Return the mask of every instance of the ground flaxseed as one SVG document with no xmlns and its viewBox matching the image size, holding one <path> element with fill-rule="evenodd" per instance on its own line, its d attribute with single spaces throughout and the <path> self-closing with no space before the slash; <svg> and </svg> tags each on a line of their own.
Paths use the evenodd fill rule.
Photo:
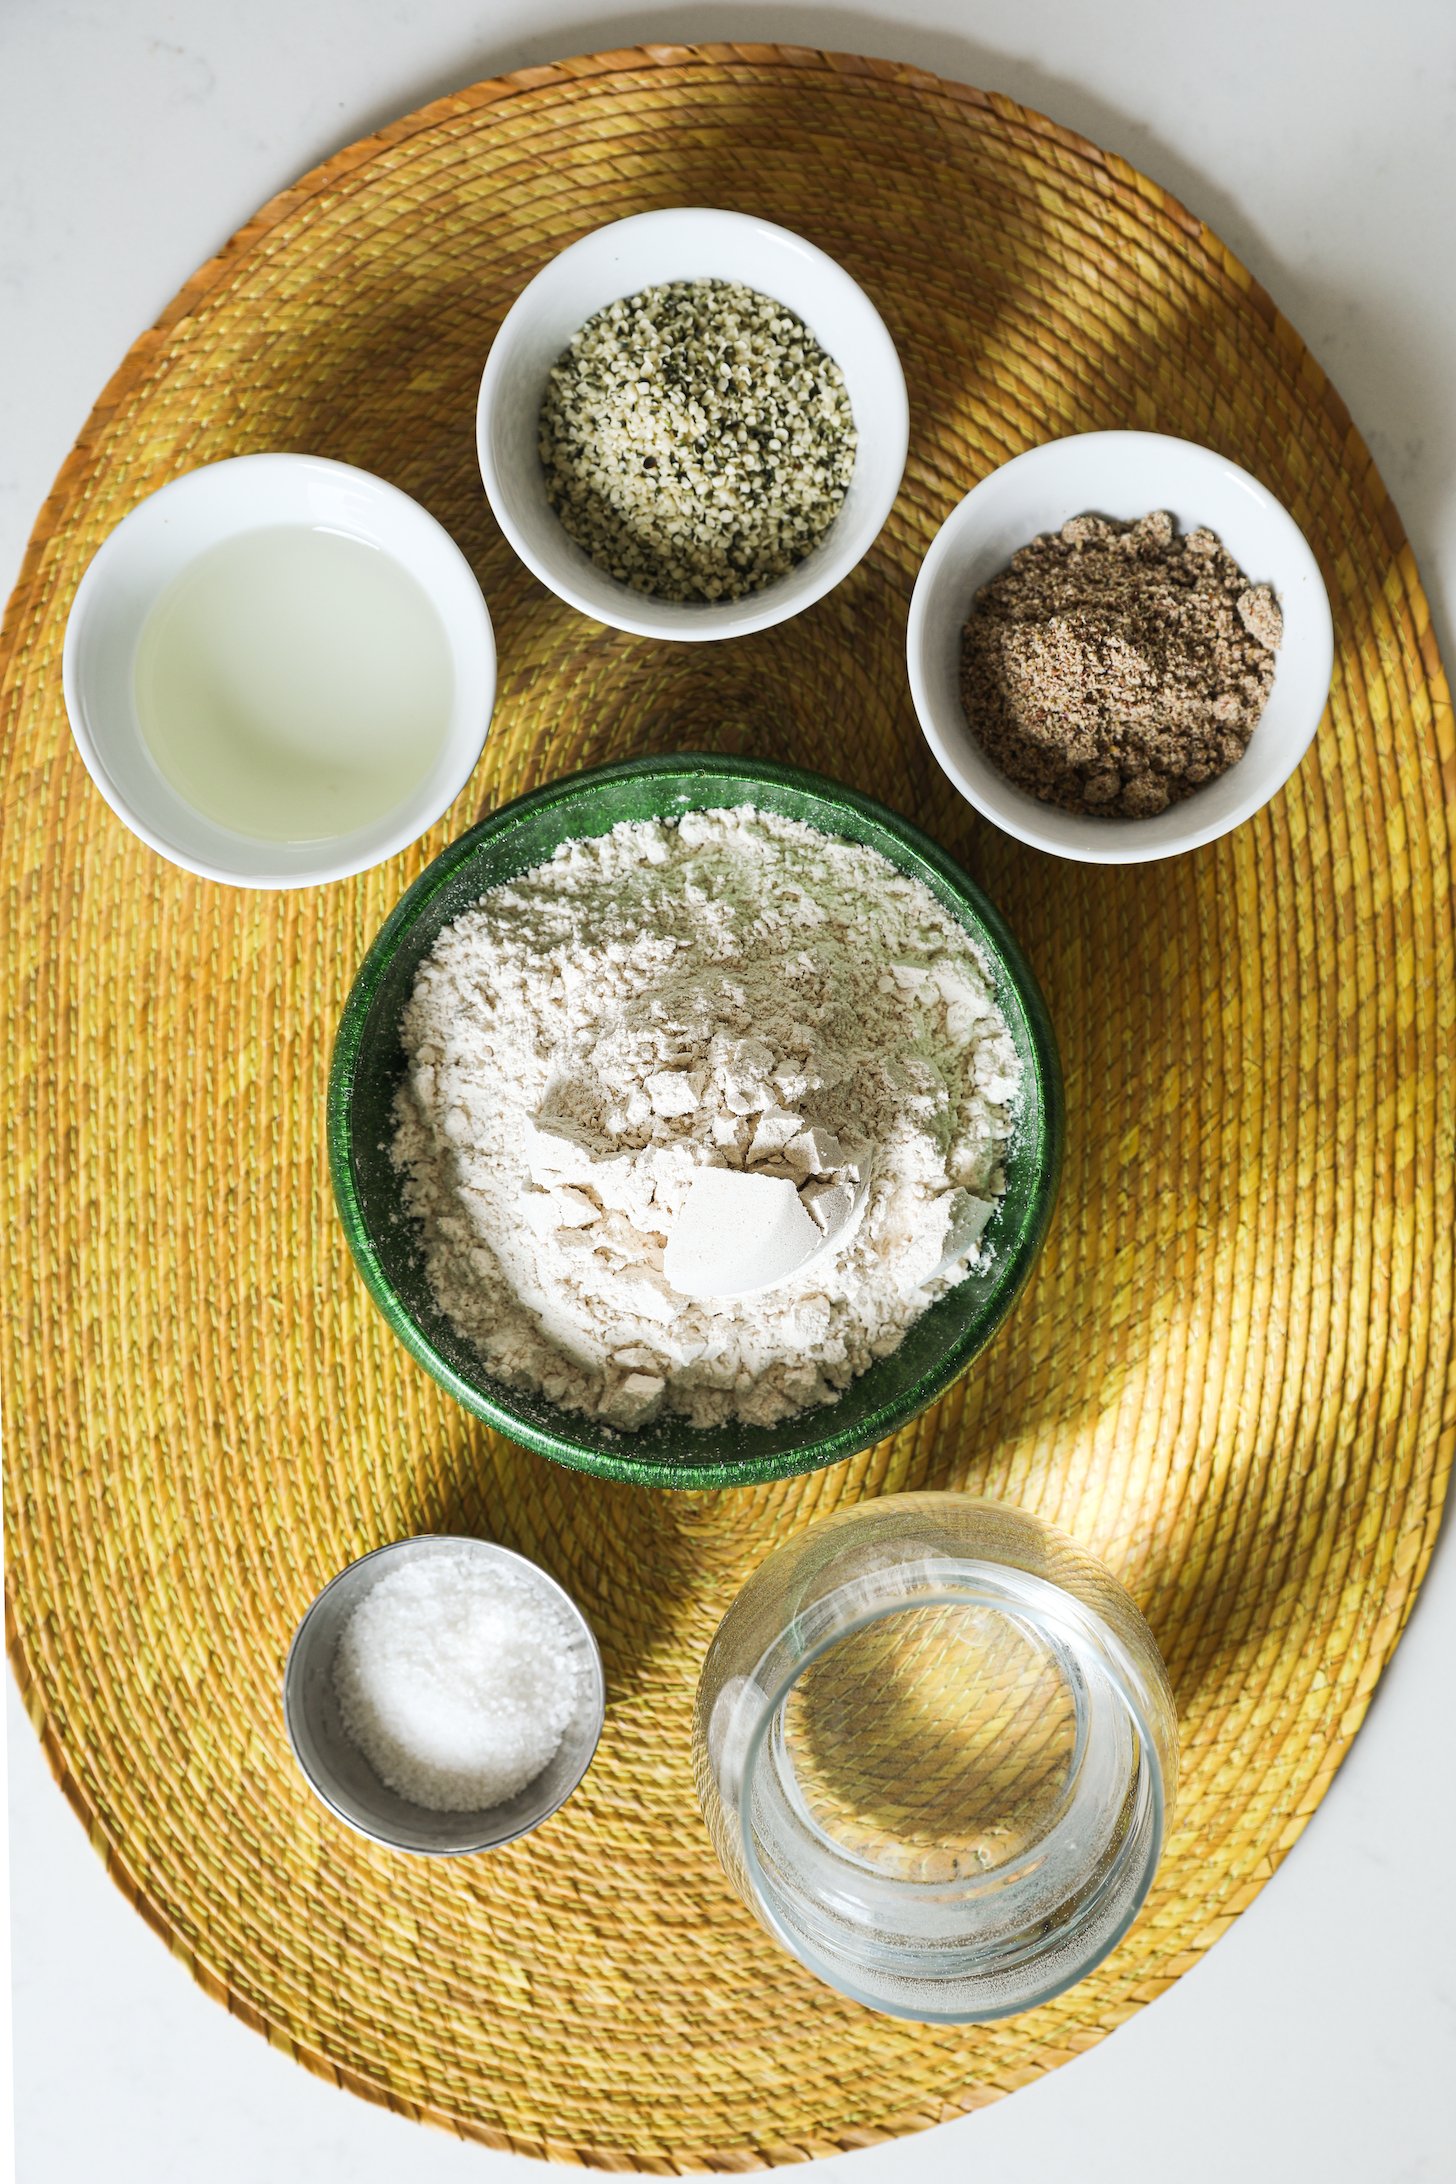
<svg viewBox="0 0 1456 2184">
<path fill-rule="evenodd" d="M 988 757 L 1009 780 L 1038 799 L 1075 812 L 1127 817 L 1152 816 L 1218 776 L 1241 759 L 1269 694 L 1283 621 L 1270 587 L 1251 583 L 1209 529 L 1176 536 L 1171 515 L 1159 510 L 1127 524 L 1086 513 L 1031 541 L 977 594 L 962 635 L 961 692 L 969 726 Z"/>
<path fill-rule="evenodd" d="M 819 543 L 840 509 L 853 469 L 857 437 L 843 375 L 802 322 L 777 301 L 739 283 L 697 279 L 658 285 L 611 304 L 584 323 L 550 373 L 539 420 L 538 443 L 550 503 L 567 531 L 601 568 L 635 590 L 677 602 L 733 600 L 784 576 Z"/>
</svg>

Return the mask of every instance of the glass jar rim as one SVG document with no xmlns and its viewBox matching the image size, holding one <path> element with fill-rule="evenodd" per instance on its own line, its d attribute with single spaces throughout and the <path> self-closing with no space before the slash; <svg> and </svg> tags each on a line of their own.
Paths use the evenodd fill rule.
<svg viewBox="0 0 1456 2184">
<path fill-rule="evenodd" d="M 776 1651 L 789 1648 L 798 1621 L 776 1635 L 736 1696 L 740 1705 L 757 1693 L 755 1712 L 745 1740 L 736 1791 L 737 1818 L 745 1874 L 760 1918 L 788 1951 L 831 1988 L 874 2010 L 923 2022 L 964 2022 L 963 2009 L 903 2008 L 827 1965 L 779 1915 L 756 1848 L 752 1811 L 754 1789 L 774 1721 L 807 1669 L 847 1639 L 897 1615 L 940 1606 L 981 1606 L 1090 1654 L 1131 1722 L 1143 1761 L 1152 1817 L 1141 1865 L 1114 1931 L 1097 1939 L 1095 1953 L 1079 1959 L 1034 1996 L 976 2012 L 977 2022 L 1016 2014 L 1066 1991 L 1107 1955 L 1126 1934 L 1147 1897 L 1172 1820 L 1176 1790 L 1176 1759 L 1165 1744 L 1166 1725 L 1157 1721 L 1159 1692 L 1148 1684 L 1120 1635 L 1085 1602 L 1059 1584 L 1013 1565 L 972 1556 L 936 1555 L 848 1578 L 809 1604 L 817 1629 L 809 1643 L 794 1647 L 782 1671 L 765 1684 L 759 1678 Z M 1045 1857 L 1072 1816 L 1064 1793 L 1051 1827 L 1015 1861 L 961 1877 L 953 1884 L 904 1881 L 902 1888 L 950 1889 L 964 1903 L 1004 1887 Z M 1131 1832 L 1109 1870 L 1076 1908 L 1074 1924 L 1091 1924 L 1091 1914 L 1121 1875 L 1135 1838 Z M 967 1582 L 913 1589 L 913 1572 L 938 1566 L 966 1573 Z M 884 1577 L 883 1598 L 848 1613 L 850 1598 L 864 1602 L 866 1578 Z M 1084 1754 L 1084 1728 L 1079 1720 L 1076 1764 Z"/>
</svg>

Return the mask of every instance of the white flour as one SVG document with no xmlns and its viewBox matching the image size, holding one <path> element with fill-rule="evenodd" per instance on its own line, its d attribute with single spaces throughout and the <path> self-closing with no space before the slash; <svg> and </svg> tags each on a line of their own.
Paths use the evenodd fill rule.
<svg viewBox="0 0 1456 2184">
<path fill-rule="evenodd" d="M 872 850 L 762 811 L 689 812 L 679 824 L 623 824 L 604 837 L 565 844 L 549 861 L 486 896 L 445 931 L 421 970 L 401 1027 L 410 1073 L 398 1097 L 394 1154 L 440 1308 L 502 1381 L 626 1430 L 668 1411 L 699 1425 L 771 1424 L 835 1397 L 967 1270 L 1002 1180 L 1020 1066 L 983 966 L 963 930 L 926 889 Z M 666 1239 L 698 1165 L 748 1166 L 792 1179 L 823 1228 L 868 1163 L 872 1183 L 863 1222 L 840 1250 L 773 1292 L 729 1302 L 675 1294 L 661 1273 Z"/>
</svg>

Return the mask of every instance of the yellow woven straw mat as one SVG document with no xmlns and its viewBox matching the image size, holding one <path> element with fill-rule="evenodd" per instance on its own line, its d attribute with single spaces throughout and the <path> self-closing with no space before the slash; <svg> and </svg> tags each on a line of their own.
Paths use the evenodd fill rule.
<svg viewBox="0 0 1456 2184">
<path fill-rule="evenodd" d="M 1212 235 L 1143 176 L 1013 103 L 890 65 L 799 50 L 724 47 L 618 52 L 479 85 L 354 146 L 271 204 L 184 291 L 108 387 L 41 516 L 6 629 L 5 732 L 8 1577 L 12 1658 L 53 1766 L 115 1879 L 208 1991 L 288 2053 L 350 2089 L 490 2144 L 615 2169 L 748 2168 L 876 2142 L 987 2103 L 1093 2044 L 1197 1961 L 1277 1867 L 1332 1779 L 1408 1612 L 1436 1530 L 1452 1435 L 1452 717 L 1419 580 L 1397 518 L 1347 413 L 1292 329 Z M 1030 1289 L 993 1348 L 934 1410 L 869 1455 L 805 1481 L 714 1495 L 633 1491 L 555 1469 L 476 1425 L 406 1358 L 355 1277 L 331 1203 L 322 1132 L 330 1037 L 361 953 L 406 885 L 468 821 L 535 783 L 611 757 L 690 746 L 794 758 L 905 810 L 971 868 L 1029 948 L 1063 1046 L 1071 1126 L 1060 1213 Z M 776 1949 L 722 1882 L 692 1800 L 689 1709 L 702 1652 L 741 1580 L 776 1539 L 854 1497 L 934 1484 L 1003 1495 L 1066 1526 L 1124 1577 L 1152 1622 L 1177 1689 L 1186 1768 L 1179 1822 L 1144 1916 L 1099 1972 L 1037 2012 L 984 2028 L 911 2027 L 843 2004 Z M 495 725 L 468 791 L 429 838 L 379 871 L 322 891 L 267 896 L 196 882 L 135 842 L 88 785 L 67 733 L 59 678 L 64 622 L 80 572 L 117 520 L 165 479 L 226 454 L 315 450 L 378 471 L 427 504 L 470 554 L 494 614 L 504 670 Z M 882 539 L 842 589 L 794 622 L 729 646 L 657 646 L 585 623 L 525 575 L 493 526 L 474 465 L 473 395 L 492 336 L 513 296 L 550 255 L 601 221 L 679 202 L 757 211 L 812 237 L 865 283 L 901 347 L 914 419 L 907 481 Z M 906 605 L 919 560 L 949 507 L 998 462 L 1051 435 L 1121 425 L 1205 441 L 1263 478 L 1307 531 L 1332 591 L 1338 648 L 1331 706 L 1307 762 L 1270 810 L 1201 854 L 1121 873 L 1046 859 L 982 824 L 946 784 L 917 734 L 902 661 Z M 603 1640 L 611 1704 L 597 1765 L 540 1834 L 475 1860 L 415 1861 L 357 1840 L 313 1802 L 285 1745 L 278 1690 L 289 1634 L 315 1591 L 348 1560 L 397 1535 L 458 1528 L 536 1555 L 581 1598 Z"/>
</svg>

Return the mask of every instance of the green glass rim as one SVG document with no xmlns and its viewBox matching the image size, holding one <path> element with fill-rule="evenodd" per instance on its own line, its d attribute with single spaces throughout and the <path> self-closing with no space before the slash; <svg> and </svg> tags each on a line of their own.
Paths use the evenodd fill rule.
<svg viewBox="0 0 1456 2184">
<path fill-rule="evenodd" d="M 699 1490 L 763 1483 L 803 1474 L 844 1460 L 888 1438 L 940 1397 L 997 1333 L 1023 1289 L 1048 1230 L 1059 1184 L 1065 1124 L 1062 1076 L 1055 1037 L 1036 976 L 1001 916 L 963 869 L 913 823 L 830 777 L 779 762 L 693 753 L 620 761 L 562 777 L 503 804 L 445 847 L 395 905 L 365 955 L 342 1012 L 331 1059 L 326 1116 L 328 1158 L 336 1203 L 352 1255 L 373 1301 L 406 1349 L 465 1409 L 517 1444 L 577 1470 L 644 1485 Z M 783 1447 L 784 1428 L 734 1428 L 732 1454 L 666 1455 L 653 1451 L 651 1433 L 603 1435 L 589 1418 L 573 1433 L 574 1413 L 554 1410 L 561 1427 L 530 1414 L 481 1368 L 480 1385 L 465 1377 L 416 1318 L 385 1266 L 362 1200 L 354 1144 L 355 1097 L 376 997 L 427 910 L 486 845 L 499 842 L 528 821 L 563 807 L 581 806 L 580 837 L 606 831 L 592 822 L 591 805 L 603 790 L 631 783 L 669 787 L 677 811 L 750 804 L 755 785 L 824 807 L 804 822 L 845 839 L 835 815 L 854 814 L 857 838 L 924 883 L 989 957 L 1001 1005 L 1012 1002 L 1023 1032 L 1022 1128 L 1033 1128 L 1039 1158 L 1013 1227 L 998 1227 L 995 1287 L 909 1388 L 853 1420 L 833 1423 L 841 1403 L 821 1405 L 785 1422 L 794 1442 Z M 681 1430 L 714 1445 L 722 1434 L 676 1421 Z M 730 783 L 751 793 L 714 796 L 713 785 Z M 952 1289 L 915 1325 L 920 1326 L 958 1294 Z M 687 793 L 696 780 L 705 785 L 702 799 Z M 1004 1199 L 990 1227 L 1001 1224 Z"/>
</svg>

